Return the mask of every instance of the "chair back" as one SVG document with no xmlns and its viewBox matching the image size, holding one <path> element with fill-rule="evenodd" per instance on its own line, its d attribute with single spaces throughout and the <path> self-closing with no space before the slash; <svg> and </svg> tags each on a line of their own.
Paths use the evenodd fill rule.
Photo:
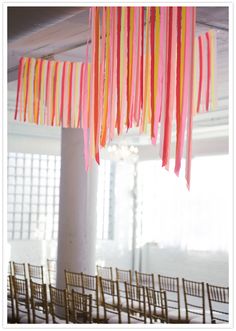
<svg viewBox="0 0 236 331">
<path fill-rule="evenodd" d="M 44 273 L 43 266 L 29 264 L 28 262 L 28 267 L 29 279 L 35 282 L 37 282 L 41 284 L 44 284 Z"/>
<path fill-rule="evenodd" d="M 126 298 L 126 302 L 128 317 L 128 323 L 147 323 L 146 307 L 146 303 L 145 290 L 144 286 L 139 286 L 131 284 L 125 283 Z"/>
<path fill-rule="evenodd" d="M 229 287 L 225 287 L 213 285 L 207 284 L 206 283 L 207 288 L 208 298 L 210 310 L 211 318 L 211 322 L 214 323 L 228 323 L 229 319 L 229 310 L 228 312 L 229 306 Z"/>
<path fill-rule="evenodd" d="M 66 288 L 68 292 L 68 293 L 72 293 L 72 289 L 76 290 L 78 292 L 83 293 L 83 288 L 82 273 L 73 272 L 66 270 L 65 271 L 65 280 Z"/>
<path fill-rule="evenodd" d="M 164 291 L 160 291 L 152 289 L 146 287 L 146 291 L 148 304 L 149 312 L 148 316 L 149 316 L 151 320 L 151 324 L 154 320 L 155 323 L 158 319 L 159 320 L 164 323 L 168 323 L 168 314 L 167 303 L 166 292 Z"/>
<path fill-rule="evenodd" d="M 13 261 L 12 264 L 12 269 L 13 275 L 17 277 L 17 278 L 21 278 L 23 279 L 27 278 L 26 268 L 25 263 L 17 263 Z"/>
<path fill-rule="evenodd" d="M 50 312 L 52 316 L 53 320 L 53 323 L 58 324 L 65 323 L 69 324 L 69 305 L 68 294 L 66 289 L 59 289 L 55 287 L 53 287 L 50 283 L 49 287 L 50 295 Z"/>
<path fill-rule="evenodd" d="M 97 275 L 100 277 L 105 278 L 103 279 L 108 279 L 113 280 L 113 276 L 112 267 L 104 267 L 97 265 L 96 267 L 97 271 Z"/>
<path fill-rule="evenodd" d="M 155 284 L 154 275 L 153 273 L 147 274 L 149 273 L 143 273 L 136 271 L 135 270 L 136 285 L 138 286 L 142 286 L 155 289 Z"/>
<path fill-rule="evenodd" d="M 130 270 L 125 270 L 116 268 L 115 271 L 116 269 L 116 280 L 120 282 L 121 283 L 128 282 L 126 283 L 132 284 L 132 271 Z"/>
<path fill-rule="evenodd" d="M 49 323 L 49 315 L 48 306 L 47 293 L 47 289 L 46 284 L 42 284 L 35 282 L 31 280 L 30 282 L 31 296 L 31 305 L 32 311 L 33 323 Z"/>
<path fill-rule="evenodd" d="M 89 295 L 77 292 L 73 289 L 72 290 L 72 309 L 73 323 L 92 323 L 92 296 L 90 293 Z"/>
<path fill-rule="evenodd" d="M 205 313 L 205 301 L 204 284 L 203 282 L 199 282 L 188 280 L 187 280 L 183 278 L 182 281 L 183 286 L 184 298 L 186 313 L 186 320 L 190 322 L 191 324 L 191 320 L 197 317 L 200 318 L 199 322 L 204 323 L 206 322 Z"/>
</svg>

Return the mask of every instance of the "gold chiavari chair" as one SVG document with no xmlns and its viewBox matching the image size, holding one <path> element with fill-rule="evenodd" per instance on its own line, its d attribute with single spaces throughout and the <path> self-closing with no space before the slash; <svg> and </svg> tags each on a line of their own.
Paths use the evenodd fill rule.
<svg viewBox="0 0 236 331">
<path fill-rule="evenodd" d="M 151 288 L 146 287 L 146 291 L 148 304 L 148 311 L 147 315 L 150 317 L 151 323 L 161 322 L 164 323 L 168 323 L 168 315 L 167 302 L 166 293 L 165 291 L 161 291 L 155 290 Z"/>
<path fill-rule="evenodd" d="M 128 284 L 132 284 L 132 274 L 131 270 L 125 270 L 116 268 L 116 280 L 119 282 L 120 298 L 122 309 L 123 310 L 127 309 L 126 308 L 126 302 L 125 287 L 124 283 L 127 282 Z"/>
<path fill-rule="evenodd" d="M 67 291 L 69 306 L 69 310 L 70 316 L 72 313 L 72 291 L 73 289 L 80 293 L 84 293 L 82 275 L 82 273 L 67 271 L 69 270 L 64 270 L 65 278 L 65 283 Z"/>
<path fill-rule="evenodd" d="M 72 290 L 72 322 L 75 323 L 84 323 L 82 324 L 88 323 L 92 323 L 92 296 L 90 293 L 89 295 L 77 292 L 73 289 Z"/>
<path fill-rule="evenodd" d="M 52 316 L 52 320 L 54 324 L 64 324 L 64 323 L 68 324 L 69 322 L 69 305 L 68 294 L 66 289 L 59 289 L 55 287 L 53 287 L 50 283 L 49 287 L 50 297 L 50 301 L 49 305 L 50 309 L 50 313 Z"/>
<path fill-rule="evenodd" d="M 27 279 L 22 279 L 14 276 L 12 277 L 13 285 L 14 295 L 16 307 L 16 322 L 19 323 L 31 323 L 30 302 L 28 283 Z"/>
<path fill-rule="evenodd" d="M 114 324 L 121 323 L 121 310 L 119 292 L 119 286 L 118 281 L 114 281 L 110 279 L 106 279 L 101 277 L 99 277 L 101 293 L 102 300 L 101 303 L 104 308 L 105 322 Z"/>
<path fill-rule="evenodd" d="M 52 322 L 52 320 L 49 315 L 48 301 L 47 296 L 47 289 L 46 284 L 41 284 L 36 282 L 30 281 L 31 297 L 32 318 L 33 323 L 36 324 L 40 324 Z"/>
<path fill-rule="evenodd" d="M 43 266 L 33 265 L 28 263 L 28 267 L 29 279 L 35 282 L 37 282 L 41 284 L 44 284 L 44 273 Z"/>
<path fill-rule="evenodd" d="M 98 276 L 104 278 L 104 279 L 108 279 L 113 280 L 113 274 L 112 267 L 103 267 L 98 265 L 96 266 L 97 274 Z"/>
<path fill-rule="evenodd" d="M 167 299 L 168 315 L 168 319 L 169 323 L 186 323 L 186 314 L 185 309 L 181 309 L 180 302 L 180 294 L 179 279 L 178 277 L 174 277 L 164 276 L 159 274 L 158 276 L 159 286 L 159 290 L 161 291 L 165 291 L 166 293 Z"/>
<path fill-rule="evenodd" d="M 125 323 L 131 324 L 135 323 L 150 323 L 150 319 L 148 317 L 147 319 L 146 308 L 146 301 L 145 290 L 144 286 L 139 286 L 131 284 L 129 284 L 125 282 L 126 299 L 127 311 L 127 321 L 124 320 L 125 316 L 123 312 L 122 318 L 122 322 Z"/>
<path fill-rule="evenodd" d="M 186 322 L 189 323 L 202 324 L 206 323 L 205 301 L 205 297 L 204 284 L 203 282 L 199 282 L 187 280 L 183 278 L 182 281 L 183 286 L 184 298 L 186 313 Z"/>
<path fill-rule="evenodd" d="M 99 284 L 99 280 L 98 276 L 95 276 L 82 273 L 82 286 L 83 290 L 82 293 L 93 296 L 92 297 L 92 320 L 97 323 L 101 323 L 105 321 L 105 316 L 104 307 L 100 305 L 101 301 L 101 296 Z"/>
<path fill-rule="evenodd" d="M 225 287 L 213 285 L 210 285 L 208 282 L 206 285 L 207 289 L 209 305 L 210 309 L 211 321 L 211 323 L 217 324 L 215 323 L 228 323 L 229 321 L 229 313 L 228 309 L 229 303 L 229 287 Z"/>
<path fill-rule="evenodd" d="M 13 286 L 13 282 L 12 275 L 8 275 L 7 280 L 7 319 L 8 323 L 15 323 L 16 316 L 15 307 L 14 295 Z"/>
<path fill-rule="evenodd" d="M 135 270 L 136 285 L 138 286 L 142 286 L 155 289 L 155 282 L 154 275 L 153 273 L 147 274 L 149 273 L 143 273 L 136 271 Z"/>
</svg>

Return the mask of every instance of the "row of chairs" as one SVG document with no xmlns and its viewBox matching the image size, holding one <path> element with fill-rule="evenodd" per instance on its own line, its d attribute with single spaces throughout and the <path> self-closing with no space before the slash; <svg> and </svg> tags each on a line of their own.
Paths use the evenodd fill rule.
<svg viewBox="0 0 236 331">
<path fill-rule="evenodd" d="M 84 295 L 73 290 L 69 299 L 66 290 L 58 289 L 50 284 L 37 283 L 30 280 L 30 286 L 28 286 L 28 280 L 9 275 L 8 280 L 9 285 L 8 300 L 9 304 L 8 309 L 8 323 L 20 323 L 27 324 L 31 323 L 36 324 L 46 324 L 50 323 L 54 324 L 67 323 L 91 323 L 91 295 Z"/>
<path fill-rule="evenodd" d="M 73 272 L 65 270 L 65 277 L 66 287 L 69 292 L 73 289 L 84 292 L 92 289 L 96 293 L 95 300 L 95 308 L 99 301 L 99 290 L 100 288 L 101 303 L 106 306 L 110 314 L 109 307 L 112 311 L 119 301 L 118 307 L 122 307 L 121 311 L 130 308 L 127 300 L 131 299 L 128 292 L 132 292 L 133 297 L 131 301 L 139 301 L 139 307 L 140 305 L 144 311 L 143 302 L 140 302 L 143 296 L 148 306 L 152 305 L 151 311 L 158 311 L 158 315 L 161 320 L 170 323 L 224 323 L 228 322 L 228 287 L 222 287 L 206 284 L 210 307 L 210 316 L 207 317 L 205 303 L 205 286 L 203 282 L 198 282 L 182 279 L 184 293 L 185 309 L 180 309 L 180 292 L 179 279 L 177 278 L 158 275 L 159 283 L 159 289 L 155 289 L 154 275 L 141 273 L 136 271 L 136 281 L 132 282 L 132 275 L 130 271 L 121 270 L 116 268 L 116 280 L 106 278 L 99 276 L 92 276 L 81 273 Z M 129 286 L 140 290 L 130 290 Z M 119 317 L 119 310 L 116 306 L 117 311 Z M 107 277 L 107 274 L 103 276 Z M 143 311 L 142 315 L 145 315 Z"/>
<path fill-rule="evenodd" d="M 97 276 L 88 275 L 81 273 L 73 272 L 65 270 L 66 295 L 72 301 L 71 295 L 72 291 L 87 295 L 91 295 L 91 321 L 99 323 L 104 323 L 108 322 L 113 323 L 115 318 L 111 319 L 111 313 L 117 315 L 117 322 L 130 323 L 131 316 L 140 316 L 148 318 L 152 321 L 159 321 L 171 323 L 224 323 L 228 322 L 228 287 L 222 287 L 206 284 L 208 297 L 210 314 L 206 313 L 205 296 L 205 286 L 203 282 L 196 282 L 184 279 L 182 279 L 185 309 L 181 309 L 180 298 L 180 290 L 179 279 L 176 277 L 169 277 L 158 275 L 158 283 L 155 283 L 154 274 L 149 274 L 141 273 L 136 271 L 134 280 L 130 270 L 124 270 L 116 268 L 116 280 L 113 279 L 112 268 L 97 266 Z M 40 273 L 38 274 L 38 278 L 32 279 L 32 274 L 28 264 L 30 278 L 30 282 L 34 280 L 39 281 Z M 130 309 L 140 307 L 141 312 L 135 314 Z M 40 284 L 44 283 L 43 278 L 40 278 Z M 150 309 L 154 314 L 150 315 Z M 133 289 L 129 288 L 133 285 Z M 132 298 L 129 297 L 132 293 Z"/>
<path fill-rule="evenodd" d="M 202 282 L 198 282 L 190 280 L 182 279 L 182 284 L 184 303 L 184 309 L 181 308 L 181 299 L 180 282 L 178 277 L 170 277 L 158 274 L 156 282 L 154 273 L 143 273 L 136 271 L 134 277 L 133 276 L 131 270 L 124 270 L 115 268 L 115 279 L 122 283 L 127 282 L 131 284 L 134 282 L 137 285 L 147 287 L 152 289 L 166 292 L 167 300 L 167 307 L 169 311 L 168 321 L 172 323 L 186 322 L 191 323 L 228 323 L 229 287 L 217 286 Z M 96 267 L 98 276 L 112 280 L 114 279 L 112 267 L 97 266 Z M 205 292 L 207 295 L 209 306 L 209 311 L 206 310 L 206 297 Z"/>
<path fill-rule="evenodd" d="M 65 271 L 67 286 L 65 289 L 59 289 L 51 285 L 37 283 L 30 280 L 30 292 L 28 289 L 28 284 L 27 279 L 23 279 L 8 275 L 10 291 L 8 299 L 11 300 L 12 307 L 16 307 L 12 317 L 15 323 L 60 323 L 129 323 L 154 323 L 167 322 L 167 310 L 162 312 L 162 309 L 166 308 L 166 301 L 165 292 L 154 291 L 154 290 L 125 283 L 125 293 L 126 303 L 121 300 L 119 289 L 119 282 L 105 279 L 97 276 L 88 275 L 81 273 L 73 273 Z M 148 311 L 146 304 L 146 293 L 148 298 Z M 159 314 L 157 316 L 157 306 L 159 310 Z"/>
</svg>

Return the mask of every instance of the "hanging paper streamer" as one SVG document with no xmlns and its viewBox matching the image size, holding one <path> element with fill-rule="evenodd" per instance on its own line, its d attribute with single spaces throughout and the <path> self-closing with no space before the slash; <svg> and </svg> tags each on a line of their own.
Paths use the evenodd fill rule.
<svg viewBox="0 0 236 331">
<path fill-rule="evenodd" d="M 210 30 L 203 34 L 199 35 L 196 39 L 195 43 L 196 47 L 195 54 L 195 87 L 194 91 L 197 95 L 197 99 L 195 96 L 194 110 L 198 112 L 203 111 L 216 110 L 216 86 L 215 82 L 216 76 L 215 70 L 216 54 L 216 36 L 214 30 Z"/>
<path fill-rule="evenodd" d="M 19 60 L 18 81 L 15 119 L 37 124 L 70 128 L 82 128 L 84 132 L 84 143 L 85 165 L 87 170 L 93 157 L 99 164 L 99 150 L 114 138 L 115 132 L 119 134 L 133 127 L 138 127 L 141 135 L 149 130 L 152 143 L 156 144 L 160 130 L 160 154 L 163 166 L 168 169 L 169 165 L 173 121 L 176 120 L 176 149 L 175 172 L 178 176 L 181 166 L 181 160 L 184 153 L 185 134 L 187 130 L 187 154 L 186 179 L 189 187 L 190 183 L 192 124 L 192 115 L 201 111 L 208 111 L 216 107 L 215 72 L 215 60 L 216 44 L 214 31 L 195 37 L 196 8 L 192 7 L 91 7 L 89 21 L 91 44 L 87 44 L 86 63 L 52 61 L 24 57 Z M 91 63 L 88 63 L 88 50 L 91 46 Z"/>
</svg>

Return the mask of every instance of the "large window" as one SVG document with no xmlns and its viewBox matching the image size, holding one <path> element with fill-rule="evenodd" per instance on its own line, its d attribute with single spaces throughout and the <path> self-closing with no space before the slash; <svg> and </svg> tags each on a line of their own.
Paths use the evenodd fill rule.
<svg viewBox="0 0 236 331">
<path fill-rule="evenodd" d="M 36 239 L 56 239 L 58 230 L 59 196 L 60 172 L 60 157 L 52 155 L 26 154 L 19 153 L 9 153 L 8 158 L 8 240 Z"/>
<path fill-rule="evenodd" d="M 8 153 L 8 240 L 23 240 L 38 239 L 42 240 L 47 239 L 57 240 L 58 234 L 59 202 L 60 170 L 61 160 L 61 156 L 17 153 Z M 114 224 L 114 194 L 115 164 L 109 161 L 102 161 L 99 170 L 98 180 L 97 221 L 97 235 L 98 239 L 107 240 L 113 239 Z"/>
<path fill-rule="evenodd" d="M 230 161 L 227 155 L 214 156 L 194 158 L 192 164 L 192 179 L 190 192 L 187 191 L 184 178 L 177 178 L 173 173 L 168 173 L 165 169 L 161 168 L 160 161 L 148 161 L 139 163 L 138 168 L 138 200 L 139 220 L 142 224 L 142 241 L 139 245 L 145 245 L 145 243 L 155 242 L 160 248 L 171 247 L 177 247 L 184 250 L 209 251 L 218 251 L 227 252 L 229 243 L 231 222 L 232 218 L 231 211 L 231 191 L 230 186 L 231 180 Z M 172 160 L 170 167 L 174 165 Z"/>
</svg>

